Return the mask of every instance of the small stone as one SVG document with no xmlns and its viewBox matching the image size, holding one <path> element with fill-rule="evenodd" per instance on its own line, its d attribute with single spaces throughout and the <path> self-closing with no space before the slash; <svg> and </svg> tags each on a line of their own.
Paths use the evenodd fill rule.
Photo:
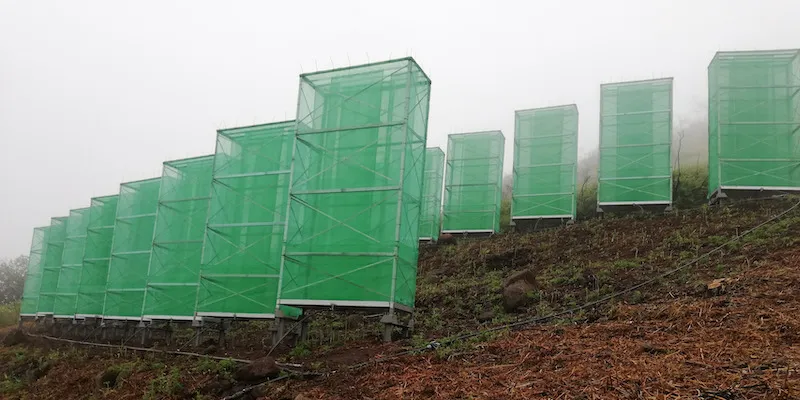
<svg viewBox="0 0 800 400">
<path fill-rule="evenodd" d="M 477 316 L 478 322 L 483 323 L 492 321 L 495 317 L 495 312 L 492 310 L 488 310 L 481 313 Z"/>
<path fill-rule="evenodd" d="M 657 347 L 654 345 L 650 343 L 644 343 L 641 348 L 642 352 L 644 352 L 655 355 L 658 354 L 663 354 L 667 353 L 667 350 L 663 348 Z"/>
<path fill-rule="evenodd" d="M 506 312 L 512 312 L 521 307 L 527 305 L 530 301 L 529 293 L 534 292 L 538 289 L 538 284 L 536 280 L 536 274 L 534 270 L 529 268 L 511 275 L 504 283 L 503 294 L 503 305 Z"/>
<path fill-rule="evenodd" d="M 437 241 L 437 245 L 452 245 L 456 243 L 456 239 L 453 235 L 448 233 L 445 233 L 440 235 Z"/>
<path fill-rule="evenodd" d="M 264 381 L 279 376 L 280 372 L 280 368 L 278 367 L 274 358 L 268 356 L 256 360 L 249 364 L 244 365 L 235 371 L 234 378 L 238 381 L 250 382 L 259 381 Z"/>
<path fill-rule="evenodd" d="M 14 346 L 14 345 L 26 343 L 28 338 L 26 336 L 20 329 L 13 329 L 4 337 L 2 343 L 6 346 Z"/>
</svg>

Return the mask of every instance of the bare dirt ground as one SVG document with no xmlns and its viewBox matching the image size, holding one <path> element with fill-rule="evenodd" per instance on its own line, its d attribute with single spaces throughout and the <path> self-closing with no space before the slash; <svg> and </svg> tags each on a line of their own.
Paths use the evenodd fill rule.
<svg viewBox="0 0 800 400">
<path fill-rule="evenodd" d="M 507 333 L 493 341 L 466 345 L 452 353 L 431 353 L 387 361 L 356 371 L 343 371 L 318 382 L 291 383 L 274 389 L 279 393 L 265 397 L 271 399 L 288 398 L 283 392 L 302 393 L 310 398 L 339 399 L 408 399 L 593 398 L 632 398 L 785 399 L 800 398 L 800 273 L 800 249 L 792 249 L 774 255 L 733 279 L 724 294 L 702 298 L 686 298 L 649 304 L 619 305 L 608 322 L 576 325 L 543 326 L 524 331 Z"/>
</svg>

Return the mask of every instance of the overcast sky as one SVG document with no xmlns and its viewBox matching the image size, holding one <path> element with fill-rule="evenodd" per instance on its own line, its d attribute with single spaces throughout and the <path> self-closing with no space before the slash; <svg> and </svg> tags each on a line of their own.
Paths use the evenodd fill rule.
<svg viewBox="0 0 800 400">
<path fill-rule="evenodd" d="M 432 1 L 142 1 L 0 1 L 0 259 L 28 252 L 33 227 L 49 224 L 49 217 L 66 215 L 69 209 L 88 206 L 90 197 L 117 193 L 119 182 L 160 176 L 161 161 L 213 153 L 215 129 L 294 119 L 299 73 L 412 55 L 433 80 L 428 145 L 445 147 L 448 133 L 501 129 L 507 138 L 506 169 L 510 169 L 514 109 L 577 103 L 580 114 L 580 151 L 585 154 L 597 145 L 600 83 L 674 76 L 676 122 L 694 119 L 706 112 L 706 67 L 717 50 L 800 48 L 800 0 L 593 1 L 446 2 Z"/>
</svg>

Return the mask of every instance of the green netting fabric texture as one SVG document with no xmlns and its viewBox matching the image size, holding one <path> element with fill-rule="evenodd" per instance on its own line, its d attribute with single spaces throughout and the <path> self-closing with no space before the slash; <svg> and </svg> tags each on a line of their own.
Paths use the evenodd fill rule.
<svg viewBox="0 0 800 400">
<path fill-rule="evenodd" d="M 237 316 L 253 318 L 272 318 L 275 312 L 282 243 L 288 194 L 294 126 L 294 120 L 277 123 L 229 129 L 218 131 L 211 187 L 211 197 L 206 230 L 196 314 L 203 316 Z"/>
<path fill-rule="evenodd" d="M 48 315 L 53 314 L 56 294 L 66 233 L 67 217 L 55 217 L 51 219 L 51 223 L 47 232 L 44 247 L 42 273 L 37 314 L 42 315 Z"/>
<path fill-rule="evenodd" d="M 103 305 L 114 230 L 114 225 L 119 195 L 107 196 L 92 198 L 89 209 L 89 214 L 86 232 L 86 240 L 83 258 L 83 270 L 80 276 L 76 309 L 76 315 L 80 316 L 97 317 L 101 316 L 103 312 Z"/>
<path fill-rule="evenodd" d="M 419 231 L 420 240 L 429 240 L 434 241 L 438 240 L 441 228 L 441 214 L 442 188 L 444 173 L 444 153 L 439 147 L 434 148 L 427 148 L 426 153 L 425 170 L 423 186 L 423 194 L 420 214 Z"/>
<path fill-rule="evenodd" d="M 512 219 L 561 218 L 575 218 L 576 210 L 576 189 L 578 122 L 578 111 L 576 105 L 566 105 L 553 107 L 516 111 L 515 118 L 512 204 Z"/>
<path fill-rule="evenodd" d="M 284 258 L 282 265 L 279 304 L 309 307 L 334 305 L 355 307 L 412 308 L 415 299 L 419 220 L 425 161 L 430 81 L 412 58 L 301 75 L 297 117 L 297 126 Z"/>
<path fill-rule="evenodd" d="M 49 227 L 38 227 L 34 229 L 29 257 L 23 289 L 22 299 L 19 313 L 23 316 L 35 316 L 37 312 L 39 297 L 39 291 L 41 287 L 43 261 L 44 259 L 43 254 L 48 231 Z"/>
<path fill-rule="evenodd" d="M 164 162 L 158 206 L 153 238 L 153 247 L 150 258 L 144 305 L 142 313 L 146 318 L 157 319 L 191 319 L 194 314 L 202 254 L 202 249 L 209 203 L 213 162 L 213 156 L 205 156 L 195 158 Z"/>
<path fill-rule="evenodd" d="M 54 316 L 71 318 L 75 316 L 78 289 L 83 269 L 83 260 L 89 214 L 89 208 L 70 210 L 67 221 L 61 268 L 59 274 L 54 305 Z"/>
<path fill-rule="evenodd" d="M 448 140 L 444 196 L 443 226 L 442 231 L 446 233 L 485 233 L 500 232 L 500 212 L 502 196 L 502 181 L 505 139 L 500 131 L 483 132 L 449 135 Z"/>
<path fill-rule="evenodd" d="M 121 184 L 115 221 L 111 258 L 109 263 L 104 304 L 103 318 L 114 319 L 139 319 L 141 314 L 153 237 L 154 228 L 161 178 L 151 179 Z"/>
<path fill-rule="evenodd" d="M 598 196 L 598 205 L 671 204 L 672 198 L 670 153 L 672 124 L 672 78 L 645 81 L 629 82 L 601 85 L 600 154 Z"/>
<path fill-rule="evenodd" d="M 709 196 L 719 189 L 744 190 L 800 190 L 800 50 L 781 51 L 729 52 L 718 52 L 709 67 Z"/>
</svg>

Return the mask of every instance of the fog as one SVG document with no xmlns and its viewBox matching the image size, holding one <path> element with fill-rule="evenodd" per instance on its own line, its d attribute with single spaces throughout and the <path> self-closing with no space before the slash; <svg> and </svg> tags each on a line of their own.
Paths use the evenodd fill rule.
<svg viewBox="0 0 800 400">
<path fill-rule="evenodd" d="M 216 128 L 294 119 L 299 73 L 412 55 L 433 80 L 428 137 L 430 146 L 444 147 L 449 133 L 501 129 L 506 137 L 506 172 L 511 170 L 514 109 L 577 103 L 580 114 L 580 154 L 590 154 L 597 145 L 600 83 L 674 76 L 674 127 L 699 126 L 697 145 L 684 145 L 684 151 L 702 154 L 706 100 L 706 67 L 716 51 L 798 47 L 800 2 L 719 0 L 654 2 L 637 1 L 423 2 L 318 1 L 288 2 L 136 1 L 0 1 L 0 133 L 2 137 L 0 188 L 0 259 L 28 252 L 32 228 L 48 224 L 51 216 L 65 216 L 69 209 L 88 206 L 90 197 L 118 193 L 118 183 L 161 175 L 161 161 L 213 153 Z"/>
</svg>

